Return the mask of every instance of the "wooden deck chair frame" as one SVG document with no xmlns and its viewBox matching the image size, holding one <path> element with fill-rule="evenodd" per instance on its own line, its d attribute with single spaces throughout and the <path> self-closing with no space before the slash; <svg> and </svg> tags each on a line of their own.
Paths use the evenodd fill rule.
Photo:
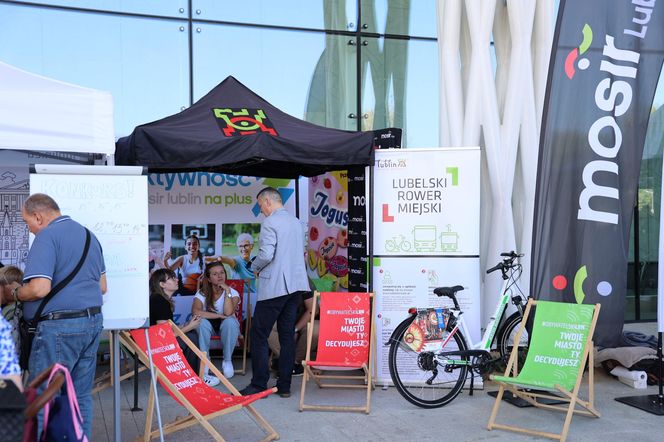
<svg viewBox="0 0 664 442">
<path fill-rule="evenodd" d="M 496 381 L 500 386 L 487 427 L 488 430 L 499 429 L 565 441 L 567 436 L 573 415 L 578 414 L 594 417 L 600 417 L 600 413 L 594 408 L 594 393 L 593 336 L 601 304 L 595 304 L 591 323 L 576 377 L 576 381 L 573 388 L 569 390 L 557 384 L 551 389 L 552 395 L 540 391 L 538 386 L 536 391 L 531 391 L 515 382 L 503 382 L 492 375 L 491 379 Z M 502 404 L 502 397 L 507 388 L 513 395 L 522 399 L 535 407 L 562 412 L 566 413 L 561 433 L 553 433 L 540 431 L 518 426 L 496 423 L 499 408 Z M 533 307 L 539 302 L 531 298 L 527 305 L 520 328 L 515 338 L 515 343 L 519 341 Z M 587 362 L 589 367 L 588 374 L 588 400 L 583 400 L 578 396 L 583 377 L 583 373 Z M 510 375 L 518 359 L 518 350 L 515 346 L 516 351 L 511 354 L 503 378 L 507 377 L 517 380 L 518 374 Z M 549 399 L 563 402 L 568 405 L 553 405 L 542 403 L 539 399 Z M 533 329 L 533 335 L 538 332 Z M 525 368 L 525 362 L 521 368 Z"/>
<path fill-rule="evenodd" d="M 266 435 L 261 441 L 279 440 L 279 435 L 267 421 L 250 405 L 235 405 L 205 416 L 201 415 L 191 403 L 182 395 L 162 372 L 155 367 L 155 373 L 157 378 L 188 411 L 189 415 L 177 418 L 173 421 L 163 425 L 163 434 L 166 435 L 199 424 L 207 431 L 215 441 L 225 441 L 219 432 L 208 422 L 217 417 L 237 411 L 245 409 Z M 239 392 L 210 361 L 186 335 L 172 321 L 168 321 L 175 335 L 183 340 L 187 345 L 201 360 L 200 373 L 206 364 L 214 375 L 218 377 L 224 387 L 232 394 L 236 396 L 242 396 Z M 155 393 L 151 383 L 143 437 L 138 437 L 136 441 L 147 441 L 160 436 L 159 429 L 152 430 L 152 425 L 155 403 Z M 149 366 L 148 355 L 136 343 L 127 331 L 122 331 L 120 335 L 121 343 L 138 355 L 143 364 Z M 272 388 L 271 393 L 276 392 L 276 388 Z"/>
<path fill-rule="evenodd" d="M 241 312 L 238 319 L 243 326 L 240 337 L 238 339 L 241 343 L 239 347 L 241 351 L 241 355 L 242 363 L 241 368 L 234 370 L 236 374 L 246 375 L 247 360 L 247 356 L 249 345 L 249 336 L 251 324 L 251 304 L 250 281 L 246 279 L 227 279 L 226 283 L 235 282 L 228 285 L 237 290 L 240 295 L 242 304 L 241 311 L 246 307 L 247 314 L 243 321 Z M 213 335 L 212 340 L 220 340 L 220 335 Z M 237 285 L 242 281 L 242 290 L 238 290 Z"/>
<path fill-rule="evenodd" d="M 312 315 L 307 330 L 307 347 L 305 359 L 302 363 L 304 370 L 301 388 L 299 411 L 308 410 L 337 411 L 352 411 L 370 413 L 371 393 L 374 388 L 373 374 L 375 358 L 375 322 L 373 316 L 375 312 L 374 304 L 375 298 L 374 293 L 367 293 L 370 298 L 369 302 L 370 308 L 370 331 L 368 361 L 360 366 L 347 368 L 357 368 L 363 371 L 363 375 L 339 374 L 342 367 L 337 370 L 331 367 L 321 368 L 315 365 L 311 358 L 314 323 L 320 300 L 321 292 L 315 291 L 314 295 Z M 313 380 L 319 388 L 366 389 L 366 402 L 364 406 L 316 405 L 304 403 L 306 387 L 309 380 Z M 338 293 L 342 295 L 348 295 L 350 293 Z M 320 322 L 319 330 L 324 326 Z M 355 383 L 340 383 L 352 381 Z M 334 291 L 327 294 L 336 294 Z"/>
<path fill-rule="evenodd" d="M 113 334 L 109 332 L 109 370 L 94 379 L 92 394 L 98 393 L 109 387 L 113 386 L 114 382 L 112 374 L 112 368 L 114 364 L 113 343 Z M 124 358 L 124 366 L 125 372 L 120 375 L 119 380 L 120 382 L 134 376 L 137 372 L 139 373 L 146 370 L 146 366 L 142 364 L 136 369 L 132 368 L 128 370 L 127 358 Z M 135 354 L 123 346 L 120 346 L 120 352 L 131 353 L 132 357 Z M 136 359 L 138 363 L 138 358 L 136 358 Z M 121 364 L 121 370 L 123 368 Z"/>
</svg>

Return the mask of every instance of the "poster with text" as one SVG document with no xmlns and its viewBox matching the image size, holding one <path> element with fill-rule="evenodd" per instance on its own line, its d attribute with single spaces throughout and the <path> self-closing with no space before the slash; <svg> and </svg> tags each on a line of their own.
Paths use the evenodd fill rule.
<svg viewBox="0 0 664 442">
<path fill-rule="evenodd" d="M 401 149 L 376 151 L 374 173 L 374 256 L 396 255 L 428 255 L 479 256 L 480 184 L 480 148 L 438 148 L 434 149 Z"/>
<path fill-rule="evenodd" d="M 373 276 L 376 299 L 376 330 L 378 343 L 388 342 L 393 331 L 408 315 L 409 307 L 425 308 L 448 307 L 452 306 L 452 301 L 446 297 L 439 297 L 432 292 L 436 287 L 461 285 L 465 288 L 456 295 L 471 336 L 466 336 L 468 345 L 480 341 L 480 297 L 479 258 L 429 257 L 425 259 L 414 257 L 384 257 L 374 259 Z M 386 383 L 390 382 L 388 362 L 389 347 L 378 344 L 376 348 L 377 366 L 377 381 Z"/>
<path fill-rule="evenodd" d="M 346 171 L 337 171 L 310 178 L 309 183 L 308 238 L 307 252 L 308 274 L 318 289 L 322 291 L 346 291 L 348 287 L 348 249 L 349 245 L 348 226 L 349 221 L 348 208 L 348 180 Z"/>
</svg>

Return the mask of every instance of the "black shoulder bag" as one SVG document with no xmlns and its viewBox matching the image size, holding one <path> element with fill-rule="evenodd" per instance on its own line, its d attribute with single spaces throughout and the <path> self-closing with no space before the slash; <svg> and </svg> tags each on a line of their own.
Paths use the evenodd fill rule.
<svg viewBox="0 0 664 442">
<path fill-rule="evenodd" d="M 28 370 L 29 359 L 33 340 L 35 336 L 38 323 L 42 312 L 48 302 L 72 280 L 79 271 L 88 254 L 90 244 L 91 234 L 86 227 L 86 240 L 82 256 L 76 266 L 68 276 L 57 284 L 44 298 L 40 304 L 35 314 L 31 320 L 26 320 L 22 317 L 19 323 L 20 348 L 19 355 L 19 365 L 24 370 Z"/>
</svg>

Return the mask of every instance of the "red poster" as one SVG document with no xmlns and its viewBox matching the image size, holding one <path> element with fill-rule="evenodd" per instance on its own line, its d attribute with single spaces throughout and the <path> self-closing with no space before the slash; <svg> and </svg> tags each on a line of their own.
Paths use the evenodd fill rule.
<svg viewBox="0 0 664 442">
<path fill-rule="evenodd" d="M 321 297 L 320 308 L 320 328 L 318 345 L 317 360 L 323 363 L 338 363 L 338 365 L 359 366 L 368 361 L 370 333 L 370 299 L 368 293 L 326 293 Z"/>
</svg>

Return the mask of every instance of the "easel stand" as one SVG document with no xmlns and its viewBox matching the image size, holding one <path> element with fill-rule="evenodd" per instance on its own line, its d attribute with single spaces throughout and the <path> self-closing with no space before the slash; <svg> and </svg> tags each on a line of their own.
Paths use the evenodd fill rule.
<svg viewBox="0 0 664 442">
<path fill-rule="evenodd" d="M 112 359 L 112 366 L 113 391 L 114 421 L 114 442 L 121 442 L 121 424 L 120 401 L 120 351 L 118 335 L 118 330 L 112 330 Z"/>
<path fill-rule="evenodd" d="M 651 395 L 635 396 L 615 398 L 616 401 L 638 408 L 642 410 L 656 415 L 663 416 L 664 414 L 664 405 L 663 372 L 664 360 L 662 350 L 662 332 L 658 332 L 658 346 L 657 350 L 658 364 L 658 382 L 659 390 L 658 394 Z"/>
</svg>

